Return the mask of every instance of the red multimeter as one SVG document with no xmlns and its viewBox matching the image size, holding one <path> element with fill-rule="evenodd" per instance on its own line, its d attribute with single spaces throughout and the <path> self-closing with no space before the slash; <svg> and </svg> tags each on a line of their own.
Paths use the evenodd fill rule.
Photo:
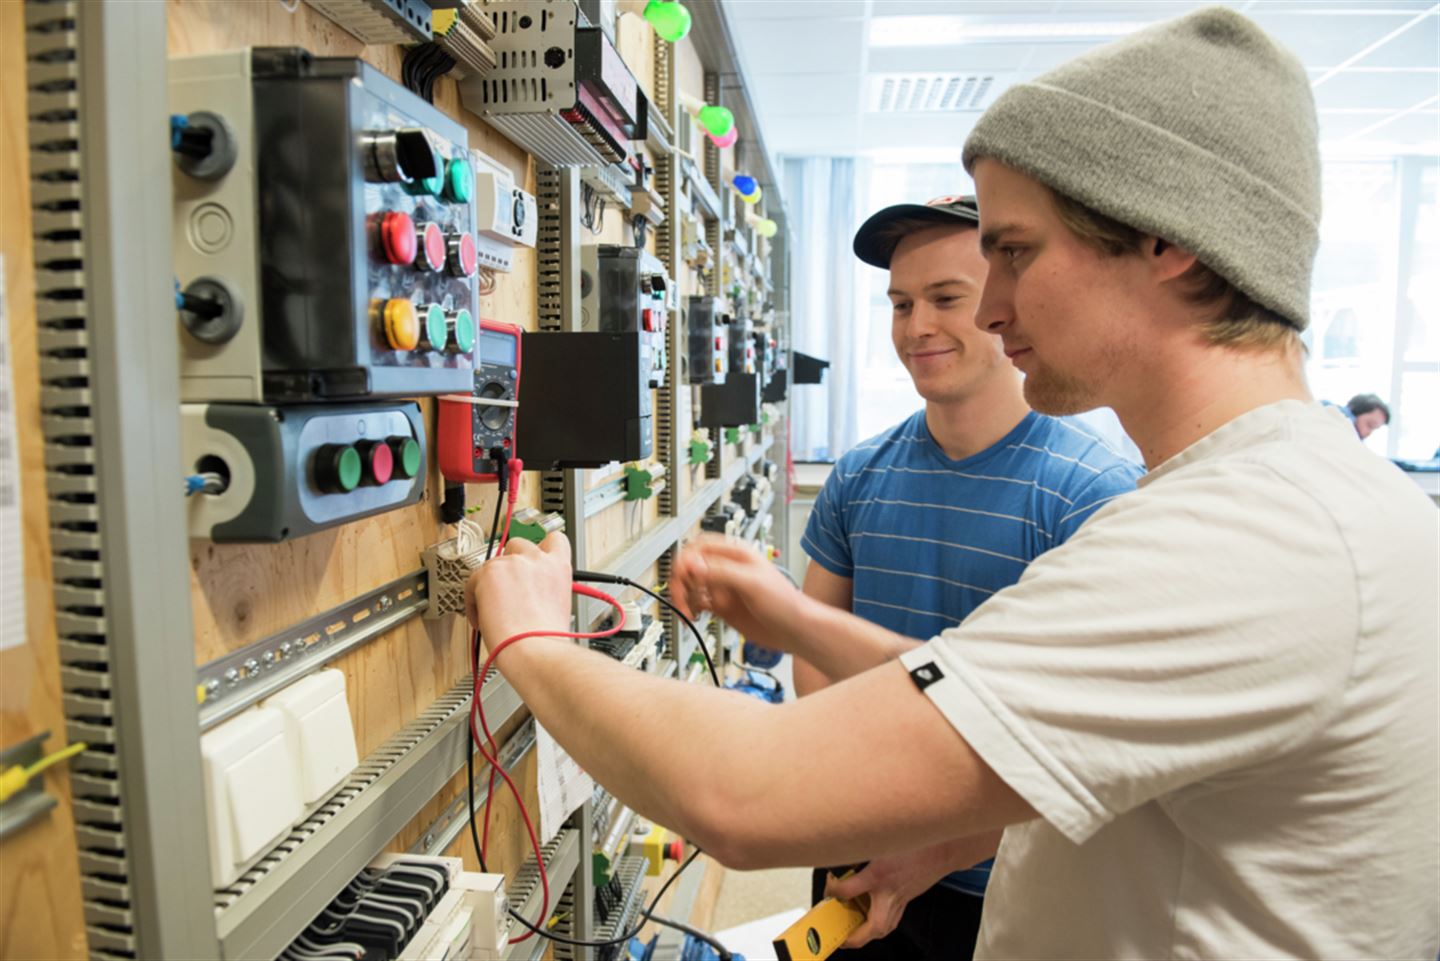
<svg viewBox="0 0 1440 961">
<path fill-rule="evenodd" d="M 474 387 L 470 398 L 442 396 L 439 400 L 439 465 L 444 478 L 459 482 L 483 482 L 497 480 L 497 465 L 490 455 L 492 448 L 503 448 L 513 457 L 517 455 L 514 445 L 518 407 L 522 329 L 515 325 L 482 318 L 474 366 Z"/>
</svg>

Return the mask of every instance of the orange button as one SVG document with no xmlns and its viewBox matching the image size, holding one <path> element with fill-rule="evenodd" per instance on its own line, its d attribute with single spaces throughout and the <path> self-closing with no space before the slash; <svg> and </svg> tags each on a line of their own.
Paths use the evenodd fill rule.
<svg viewBox="0 0 1440 961">
<path fill-rule="evenodd" d="M 414 305 L 410 300 L 397 298 L 386 301 L 382 314 L 385 338 L 391 347 L 398 350 L 413 350 L 418 346 L 420 334 L 420 325 L 418 315 Z"/>
</svg>

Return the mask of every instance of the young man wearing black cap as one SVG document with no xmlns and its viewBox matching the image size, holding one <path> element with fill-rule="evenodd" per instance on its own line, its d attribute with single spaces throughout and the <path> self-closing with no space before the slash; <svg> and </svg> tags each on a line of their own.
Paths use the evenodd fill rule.
<svg viewBox="0 0 1440 961">
<path fill-rule="evenodd" d="M 857 258 L 889 272 L 888 295 L 892 303 L 892 342 L 925 405 L 911 417 L 841 456 L 820 493 L 801 542 L 810 559 L 804 593 L 920 642 L 957 625 L 987 598 L 1016 582 L 1030 561 L 1067 540 L 1100 506 L 1134 488 L 1141 471 L 1075 423 L 1034 413 L 1024 399 L 1019 373 L 1004 355 L 999 338 L 976 327 L 975 316 L 988 267 L 979 247 L 979 215 L 971 197 L 942 197 L 925 204 L 902 204 L 883 209 L 864 222 L 853 241 Z M 881 860 L 873 869 L 891 880 L 883 890 L 872 891 L 868 921 L 851 940 L 861 946 L 839 954 L 854 961 L 927 957 L 968 958 L 973 954 L 996 835 L 987 843 Z M 794 663 L 796 692 L 806 696 L 836 680 L 799 657 Z M 815 900 L 825 889 L 825 871 L 816 871 Z M 934 871 L 957 868 L 932 888 Z"/>
<path fill-rule="evenodd" d="M 1350 424 L 1309 397 L 1298 334 L 1305 326 L 1320 207 L 1317 121 L 1306 69 L 1239 12 L 1212 6 L 1138 32 L 1004 93 L 979 121 L 964 150 L 978 189 L 983 247 L 990 265 L 976 323 L 1001 337 L 1033 407 L 1057 412 L 1111 406 L 1152 467 L 1136 491 L 1105 505 L 1068 543 L 1046 553 L 963 623 L 922 645 L 805 597 L 743 546 L 708 540 L 677 557 L 670 585 L 679 604 L 711 609 L 748 635 L 807 657 L 845 681 L 784 706 L 640 675 L 562 640 L 540 637 L 510 646 L 497 662 L 539 720 L 597 780 L 645 817 L 680 831 L 729 866 L 846 863 L 1004 829 L 976 955 L 986 957 L 1435 957 L 1440 948 L 1440 679 L 1437 663 L 1437 513 L 1418 487 L 1355 442 Z M 559 535 L 486 565 L 472 580 L 471 611 L 490 644 L 525 630 L 562 630 L 570 624 L 569 544 Z M 845 897 L 873 887 L 865 871 L 831 889 Z"/>
</svg>

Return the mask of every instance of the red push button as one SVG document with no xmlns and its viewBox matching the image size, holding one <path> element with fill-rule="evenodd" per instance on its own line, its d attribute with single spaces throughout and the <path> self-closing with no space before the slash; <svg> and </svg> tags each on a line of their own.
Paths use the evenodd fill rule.
<svg viewBox="0 0 1440 961">
<path fill-rule="evenodd" d="M 439 225 L 431 222 L 418 227 L 415 233 L 416 242 L 419 248 L 418 260 L 415 261 L 418 266 L 434 271 L 439 271 L 445 267 L 447 253 L 445 238 Z"/>
<path fill-rule="evenodd" d="M 647 332 L 653 332 L 655 328 L 652 309 L 645 307 L 642 311 L 642 323 L 643 329 Z"/>
<path fill-rule="evenodd" d="M 379 441 L 364 441 L 355 445 L 362 459 L 364 474 L 363 483 L 372 486 L 381 486 L 389 482 L 393 477 L 395 464 L 393 451 L 386 443 Z"/>
<path fill-rule="evenodd" d="M 385 258 L 390 264 L 407 265 L 414 263 L 417 252 L 417 240 L 415 226 L 411 218 L 406 213 L 393 211 L 381 215 L 379 232 L 381 247 Z"/>
<path fill-rule="evenodd" d="M 722 337 L 717 336 L 715 339 L 715 348 L 718 350 L 723 350 L 724 346 L 724 342 Z"/>
<path fill-rule="evenodd" d="M 474 238 L 469 232 L 461 232 L 450 236 L 448 243 L 448 270 L 455 277 L 469 277 L 475 274 L 478 268 L 478 254 Z"/>
</svg>

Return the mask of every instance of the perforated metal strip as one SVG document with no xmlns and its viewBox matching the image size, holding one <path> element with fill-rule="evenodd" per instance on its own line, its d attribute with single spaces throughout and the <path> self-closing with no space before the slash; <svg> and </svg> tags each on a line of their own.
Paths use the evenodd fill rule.
<svg viewBox="0 0 1440 961">
<path fill-rule="evenodd" d="M 118 776 L 105 590 L 102 569 L 94 423 L 91 419 L 92 393 L 84 236 L 80 109 L 79 3 L 27 0 L 25 11 L 26 73 L 42 422 L 57 629 L 67 738 L 91 746 L 74 762 L 71 782 L 87 941 L 92 958 L 134 957 L 136 944 L 126 843 L 124 798 Z"/>
</svg>

